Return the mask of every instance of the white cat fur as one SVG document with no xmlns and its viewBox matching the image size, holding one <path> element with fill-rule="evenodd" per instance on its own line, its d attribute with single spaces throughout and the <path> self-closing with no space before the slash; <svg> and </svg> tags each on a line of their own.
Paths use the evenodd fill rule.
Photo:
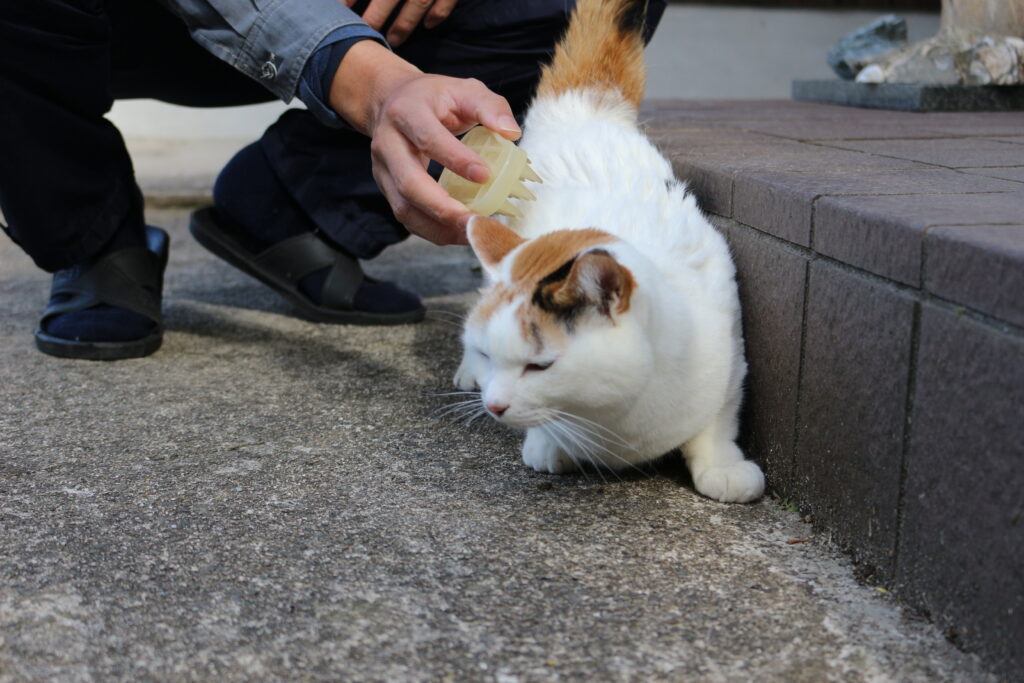
<svg viewBox="0 0 1024 683">
<path fill-rule="evenodd" d="M 765 480 L 757 464 L 746 460 L 735 442 L 745 364 L 734 266 L 724 239 L 710 224 L 683 183 L 675 179 L 671 166 L 638 129 L 635 110 L 614 92 L 574 91 L 536 101 L 528 113 L 521 144 L 544 183 L 529 186 L 537 200 L 516 202 L 524 216 L 506 223 L 525 239 L 562 229 L 598 228 L 622 240 L 602 247 L 631 272 L 637 284 L 628 311 L 611 319 L 594 314 L 580 324 L 557 361 L 544 372 L 522 372 L 534 352 L 519 331 L 514 312 L 521 299 L 501 309 L 482 324 L 469 323 L 463 334 L 465 352 L 455 383 L 465 391 L 479 385 L 484 405 L 508 405 L 499 421 L 528 431 L 522 452 L 524 463 L 540 472 L 571 472 L 581 460 L 616 470 L 650 460 L 681 446 L 698 492 L 722 502 L 747 502 L 762 495 Z M 486 274 L 492 284 L 506 278 L 518 248 Z M 545 426 L 554 409 L 579 417 L 565 419 L 578 428 Z"/>
</svg>

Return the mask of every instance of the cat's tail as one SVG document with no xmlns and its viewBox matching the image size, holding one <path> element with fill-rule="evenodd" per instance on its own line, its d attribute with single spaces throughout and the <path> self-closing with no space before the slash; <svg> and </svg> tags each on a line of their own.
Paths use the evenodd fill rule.
<svg viewBox="0 0 1024 683">
<path fill-rule="evenodd" d="M 556 48 L 552 62 L 543 69 L 537 93 L 539 98 L 552 97 L 568 91 L 594 90 L 618 92 L 636 108 L 644 95 L 646 73 L 643 55 L 644 44 L 643 31 L 647 13 L 647 0 L 578 0 L 565 35 Z"/>
</svg>

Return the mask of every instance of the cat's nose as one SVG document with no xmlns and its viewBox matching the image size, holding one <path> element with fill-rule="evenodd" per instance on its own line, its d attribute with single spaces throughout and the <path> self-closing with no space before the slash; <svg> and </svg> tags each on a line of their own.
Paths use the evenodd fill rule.
<svg viewBox="0 0 1024 683">
<path fill-rule="evenodd" d="M 486 409 L 491 413 L 497 417 L 501 417 L 507 410 L 509 406 L 507 405 L 491 404 L 486 405 Z"/>
</svg>

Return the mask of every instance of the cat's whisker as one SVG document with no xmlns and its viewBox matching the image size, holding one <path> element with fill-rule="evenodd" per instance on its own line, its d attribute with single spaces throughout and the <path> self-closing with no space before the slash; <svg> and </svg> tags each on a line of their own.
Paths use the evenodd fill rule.
<svg viewBox="0 0 1024 683">
<path fill-rule="evenodd" d="M 553 419 L 548 424 L 558 428 L 559 431 L 574 445 L 580 450 L 585 457 L 587 463 L 593 466 L 604 483 L 608 483 L 602 470 L 607 468 L 602 468 L 598 459 L 596 460 L 594 451 L 588 447 L 589 443 L 582 440 L 578 434 L 574 433 L 570 426 L 563 421 Z M 621 477 L 611 469 L 607 470 L 617 479 L 621 481 Z M 573 460 L 578 463 L 570 450 L 566 451 Z"/>
<path fill-rule="evenodd" d="M 427 313 L 426 318 L 429 320 L 433 320 L 461 328 L 464 324 L 466 319 L 466 315 L 458 314 L 453 312 L 436 310 L 432 310 Z"/>
<path fill-rule="evenodd" d="M 584 478 L 590 481 L 590 477 L 585 468 L 581 467 L 581 464 L 573 453 L 571 449 L 567 447 L 560 437 L 558 433 L 552 430 L 552 428 L 558 426 L 556 422 L 551 421 L 545 423 L 539 427 L 547 436 L 553 440 L 572 461 L 579 472 L 583 474 Z"/>
<path fill-rule="evenodd" d="M 459 313 L 454 311 L 436 308 L 428 309 L 427 317 L 435 315 L 440 316 L 447 316 L 463 320 L 468 317 L 466 313 Z"/>
<path fill-rule="evenodd" d="M 632 469 L 640 473 L 644 473 L 641 469 L 618 454 L 592 439 L 580 426 L 565 422 L 560 422 L 565 429 L 574 434 L 580 444 L 585 444 L 590 446 L 617 460 Z M 578 432 L 573 430 L 580 430 Z M 595 453 L 591 451 L 592 455 Z"/>
<path fill-rule="evenodd" d="M 571 424 L 573 429 L 579 432 L 579 437 L 584 438 L 589 443 L 603 452 L 621 462 L 639 473 L 645 473 L 641 468 L 605 446 L 603 442 L 622 446 L 635 453 L 635 449 L 613 431 L 594 421 L 563 411 L 553 411 L 560 415 L 562 419 Z M 613 436 L 614 439 L 607 438 Z"/>
<path fill-rule="evenodd" d="M 470 399 L 472 400 L 461 401 L 446 405 L 435 410 L 434 413 L 437 418 L 442 418 L 454 413 L 457 414 L 467 413 L 477 409 L 482 409 L 482 405 L 478 399 Z"/>
<path fill-rule="evenodd" d="M 452 392 L 446 392 L 430 393 L 429 396 L 440 397 L 467 395 L 480 396 L 481 392 L 479 391 L 454 391 Z"/>
<path fill-rule="evenodd" d="M 620 445 L 631 450 L 636 450 L 624 438 L 612 430 L 597 422 L 576 414 L 565 411 L 555 409 L 551 409 L 553 413 L 557 414 L 560 418 L 566 418 L 575 423 L 581 426 L 587 426 L 591 427 L 591 433 L 601 432 L 604 440 Z"/>
</svg>

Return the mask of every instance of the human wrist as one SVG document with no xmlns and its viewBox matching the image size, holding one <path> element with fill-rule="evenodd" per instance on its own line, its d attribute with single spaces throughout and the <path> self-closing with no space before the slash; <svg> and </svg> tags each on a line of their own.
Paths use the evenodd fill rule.
<svg viewBox="0 0 1024 683">
<path fill-rule="evenodd" d="M 371 132 L 379 110 L 396 87 L 423 74 L 420 70 L 375 41 L 363 40 L 351 46 L 339 65 L 330 88 L 329 104 L 339 115 L 360 132 L 367 134 Z"/>
</svg>

